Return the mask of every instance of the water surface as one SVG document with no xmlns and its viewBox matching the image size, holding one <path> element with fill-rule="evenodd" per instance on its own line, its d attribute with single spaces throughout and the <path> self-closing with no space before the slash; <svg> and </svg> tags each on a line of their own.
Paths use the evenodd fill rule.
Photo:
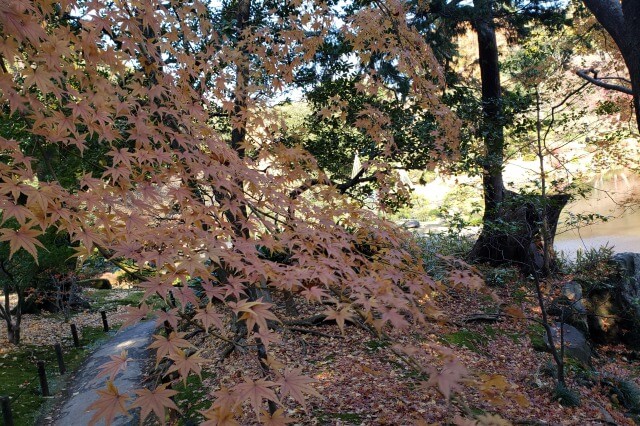
<svg viewBox="0 0 640 426">
<path fill-rule="evenodd" d="M 563 211 L 555 241 L 555 247 L 558 251 L 562 250 L 570 257 L 574 257 L 577 250 L 582 249 L 597 248 L 604 245 L 613 246 L 615 252 L 640 252 L 640 177 L 630 172 L 618 172 L 593 181 L 594 190 L 585 198 L 580 198 L 569 204 Z M 610 217 L 608 221 L 574 229 L 567 229 L 565 224 L 570 217 L 569 213 L 580 214 L 598 213 Z"/>
</svg>

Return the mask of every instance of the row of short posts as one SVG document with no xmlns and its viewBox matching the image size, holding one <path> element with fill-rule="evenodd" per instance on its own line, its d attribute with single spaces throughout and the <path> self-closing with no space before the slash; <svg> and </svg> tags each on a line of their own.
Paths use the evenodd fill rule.
<svg viewBox="0 0 640 426">
<path fill-rule="evenodd" d="M 36 364 L 42 397 L 46 397 L 50 396 L 50 392 L 46 375 L 45 362 L 39 359 Z M 5 426 L 14 426 L 11 408 L 10 399 L 8 396 L 0 396 L 0 408 L 2 412 L 3 421 Z M 66 368 L 63 355 L 62 347 L 60 343 L 56 343 L 54 346 L 60 376 L 66 373 Z M 77 328 L 75 324 L 70 324 L 70 328 L 74 345 L 74 347 L 79 348 L 81 347 Z M 109 331 L 109 325 L 105 311 L 100 311 L 104 333 Z"/>
</svg>

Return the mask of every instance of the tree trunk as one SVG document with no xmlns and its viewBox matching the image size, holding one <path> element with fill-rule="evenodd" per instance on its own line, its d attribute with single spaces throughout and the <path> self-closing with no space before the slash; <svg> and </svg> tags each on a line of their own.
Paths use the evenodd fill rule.
<svg viewBox="0 0 640 426">
<path fill-rule="evenodd" d="M 631 85 L 633 93 L 633 106 L 636 116 L 636 123 L 639 132 L 640 130 L 640 31 L 638 31 L 638 40 L 636 45 L 633 49 L 625 58 L 630 77 Z"/>
<path fill-rule="evenodd" d="M 479 50 L 479 64 L 481 73 L 482 95 L 482 121 L 480 129 L 485 149 L 485 156 L 483 160 L 483 189 L 484 203 L 483 230 L 472 250 L 471 257 L 475 260 L 490 260 L 499 255 L 502 249 L 498 246 L 493 245 L 502 239 L 494 236 L 496 228 L 494 224 L 501 214 L 500 206 L 504 200 L 505 191 L 502 174 L 503 163 L 504 137 L 503 127 L 501 122 L 502 110 L 502 100 L 500 78 L 498 50 L 495 29 L 492 21 L 491 0 L 475 0 L 474 5 L 479 18 L 472 23 L 477 35 Z"/>
<path fill-rule="evenodd" d="M 639 132 L 640 130 L 640 2 L 636 0 L 627 0 L 619 3 L 622 13 L 624 23 L 621 35 L 614 39 L 622 54 L 629 72 L 633 95 L 633 104 L 636 115 L 636 121 Z M 595 17 L 599 20 L 598 16 Z"/>
<path fill-rule="evenodd" d="M 20 342 L 20 336 L 21 338 L 20 330 L 20 326 L 19 322 L 13 323 L 9 320 L 8 322 L 7 320 L 7 327 L 8 341 L 14 345 L 18 345 Z"/>
<path fill-rule="evenodd" d="M 547 273 L 556 269 L 552 250 L 554 238 L 560 214 L 570 197 L 565 194 L 558 194 L 535 198 L 530 195 L 525 196 L 509 191 L 505 191 L 505 197 L 497 211 L 498 220 L 484 225 L 483 231 L 473 248 L 470 256 L 473 261 L 486 262 L 496 265 L 511 263 L 518 265 L 528 271 L 532 264 L 538 273 Z M 547 266 L 543 255 L 544 247 L 542 228 L 544 214 L 550 236 L 546 239 L 549 246 L 549 258 Z M 546 203 L 546 208 L 541 207 Z"/>
<path fill-rule="evenodd" d="M 636 116 L 636 124 L 640 132 L 640 2 L 636 0 L 627 0 L 621 2 L 617 0 L 583 0 L 583 2 L 613 39 L 622 55 L 629 72 L 633 95 L 633 104 Z"/>
<path fill-rule="evenodd" d="M 478 38 L 482 91 L 482 105 L 483 119 L 480 130 L 484 141 L 485 153 L 483 168 L 484 213 L 482 231 L 470 254 L 470 260 L 499 264 L 511 262 L 518 264 L 527 269 L 533 260 L 534 267 L 541 272 L 546 269 L 543 253 L 542 220 L 544 215 L 551 235 L 546 239 L 551 248 L 560 213 L 570 197 L 563 194 L 536 199 L 526 198 L 505 189 L 502 172 L 504 161 L 504 124 L 498 50 L 492 12 L 492 0 L 474 0 L 474 7 L 479 18 L 472 22 Z"/>
<path fill-rule="evenodd" d="M 476 0 L 474 4 L 476 8 L 482 10 L 481 18 L 474 22 L 479 48 L 479 62 L 481 74 L 482 94 L 482 106 L 483 120 L 480 128 L 484 142 L 486 152 L 483 165 L 483 184 L 485 209 L 483 222 L 492 221 L 496 219 L 497 210 L 504 197 L 504 186 L 502 172 L 504 157 L 504 142 L 502 102 L 498 51 L 495 30 L 492 20 L 491 7 L 492 1 Z"/>
<path fill-rule="evenodd" d="M 250 68 L 249 55 L 245 46 L 244 33 L 249 24 L 251 0 L 238 0 L 237 4 L 236 19 L 236 30 L 239 35 L 238 43 L 242 45 L 241 50 L 243 54 L 236 66 L 236 85 L 234 93 L 234 116 L 232 120 L 237 120 L 241 122 L 232 124 L 231 145 L 242 159 L 245 155 L 245 149 L 244 145 L 246 137 L 246 129 L 247 121 L 246 117 L 247 99 L 247 88 L 249 84 Z"/>
<path fill-rule="evenodd" d="M 24 293 L 19 287 L 17 288 L 18 302 L 16 309 L 15 322 L 12 321 L 12 316 L 10 302 L 10 286 L 5 282 L 3 289 L 4 297 L 3 306 L 0 306 L 0 318 L 6 322 L 8 341 L 13 344 L 18 345 L 20 341 L 20 328 L 22 316 L 22 308 L 24 304 Z M 0 261 L 0 269 L 6 276 L 6 278 L 13 280 L 13 276 L 5 267 L 4 263 Z"/>
</svg>

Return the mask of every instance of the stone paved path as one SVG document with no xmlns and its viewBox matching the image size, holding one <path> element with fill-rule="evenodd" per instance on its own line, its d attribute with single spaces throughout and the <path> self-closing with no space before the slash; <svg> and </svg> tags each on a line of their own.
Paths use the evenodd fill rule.
<svg viewBox="0 0 640 426">
<path fill-rule="evenodd" d="M 109 355 L 119 355 L 123 350 L 127 350 L 128 356 L 132 361 L 127 362 L 127 369 L 116 377 L 114 382 L 120 393 L 126 393 L 135 388 L 140 387 L 145 364 L 149 356 L 147 347 L 151 341 L 155 325 L 153 321 L 146 321 L 127 328 L 118 333 L 89 356 L 82 366 L 74 376 L 70 384 L 67 398 L 62 405 L 56 412 L 52 425 L 59 426 L 87 426 L 94 412 L 87 412 L 86 408 L 97 399 L 96 390 L 105 388 L 105 377 L 95 380 L 99 371 L 98 367 L 111 360 Z M 121 416 L 111 424 L 115 426 L 132 425 L 139 425 L 139 420 L 133 417 L 127 417 Z"/>
</svg>

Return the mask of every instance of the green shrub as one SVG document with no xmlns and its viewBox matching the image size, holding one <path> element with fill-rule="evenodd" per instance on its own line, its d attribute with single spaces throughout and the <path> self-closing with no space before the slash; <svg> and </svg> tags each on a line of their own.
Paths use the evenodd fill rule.
<svg viewBox="0 0 640 426">
<path fill-rule="evenodd" d="M 575 273 L 575 279 L 591 286 L 600 284 L 609 277 L 615 274 L 616 270 L 615 266 L 611 261 L 613 254 L 613 247 L 607 245 L 596 248 L 591 248 L 584 250 L 579 249 L 576 254 L 576 258 L 569 272 Z"/>
<path fill-rule="evenodd" d="M 546 361 L 540 368 L 540 372 L 546 376 L 556 379 L 557 379 L 557 372 L 558 374 L 557 366 L 554 362 L 550 360 L 546 360 Z"/>
<path fill-rule="evenodd" d="M 554 390 L 553 396 L 554 400 L 556 400 L 562 405 L 566 407 L 576 407 L 580 406 L 581 402 L 581 398 L 579 393 L 575 390 L 573 390 L 559 383 L 558 383 Z"/>
<path fill-rule="evenodd" d="M 442 279 L 446 275 L 448 270 L 447 263 L 442 260 L 440 256 L 452 256 L 458 258 L 463 258 L 470 252 L 475 238 L 454 232 L 430 232 L 425 235 L 415 235 L 415 242 L 419 248 L 419 253 L 416 254 L 422 261 L 426 269 L 434 279 Z"/>
<path fill-rule="evenodd" d="M 514 268 L 504 267 L 491 267 L 482 272 L 484 272 L 485 281 L 488 286 L 497 287 L 504 287 L 518 280 L 519 276 L 518 270 Z"/>
<path fill-rule="evenodd" d="M 574 269 L 575 272 L 588 271 L 592 271 L 597 270 L 609 263 L 614 253 L 612 245 L 611 247 L 606 244 L 597 248 L 589 248 L 585 250 L 578 249 L 576 253 L 576 257 Z"/>
<path fill-rule="evenodd" d="M 619 403 L 625 408 L 636 413 L 640 413 L 640 388 L 632 381 L 627 379 L 616 377 L 606 377 L 600 382 L 611 389 L 611 396 L 615 395 Z"/>
</svg>

